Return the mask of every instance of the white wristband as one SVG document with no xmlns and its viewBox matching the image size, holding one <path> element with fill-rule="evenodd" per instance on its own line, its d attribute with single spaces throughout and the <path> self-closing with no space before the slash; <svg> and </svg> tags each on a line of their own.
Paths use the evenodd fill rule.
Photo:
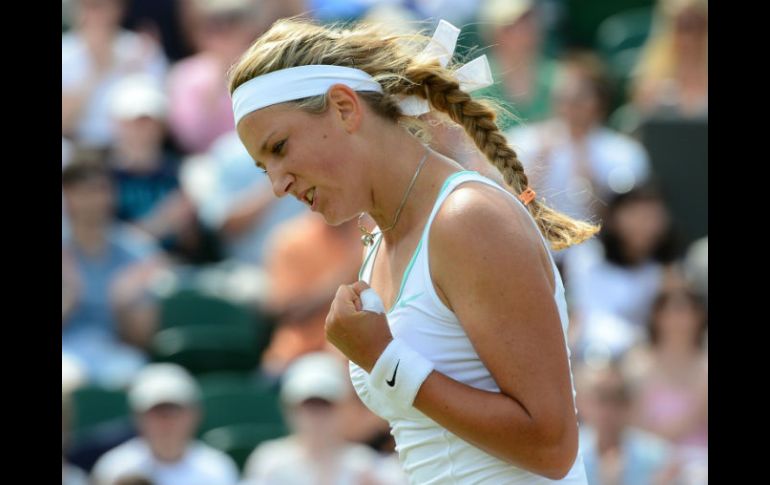
<svg viewBox="0 0 770 485">
<path fill-rule="evenodd" d="M 420 387 L 434 368 L 433 363 L 415 351 L 400 339 L 394 338 L 378 359 L 371 372 L 369 378 L 370 387 L 372 387 L 398 407 L 404 407 L 408 408 L 412 406 L 416 395 Z"/>
</svg>

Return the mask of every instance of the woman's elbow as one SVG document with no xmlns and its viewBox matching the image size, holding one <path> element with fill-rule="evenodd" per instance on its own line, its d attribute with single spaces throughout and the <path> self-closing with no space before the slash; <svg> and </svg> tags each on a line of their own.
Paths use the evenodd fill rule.
<svg viewBox="0 0 770 485">
<path fill-rule="evenodd" d="M 577 457 L 578 449 L 578 439 L 577 424 L 574 419 L 565 419 L 553 417 L 544 420 L 545 416 L 540 416 L 539 425 L 533 429 L 534 433 L 530 442 L 530 451 L 527 469 L 532 472 L 552 480 L 558 480 L 564 478 L 572 468 Z M 520 461 L 519 466 L 524 465 Z"/>
<path fill-rule="evenodd" d="M 577 447 L 567 449 L 567 447 L 563 447 L 560 449 L 554 451 L 553 455 L 548 461 L 547 465 L 541 473 L 543 476 L 552 480 L 560 480 L 567 476 L 574 464 L 577 457 Z"/>
<path fill-rule="evenodd" d="M 559 436 L 555 437 L 551 435 L 550 439 L 546 440 L 542 450 L 542 459 L 543 469 L 541 474 L 547 478 L 554 480 L 562 479 L 567 475 L 574 465 L 578 452 L 578 439 L 577 428 L 573 422 L 566 426 L 574 426 L 574 429 L 565 429 Z"/>
</svg>

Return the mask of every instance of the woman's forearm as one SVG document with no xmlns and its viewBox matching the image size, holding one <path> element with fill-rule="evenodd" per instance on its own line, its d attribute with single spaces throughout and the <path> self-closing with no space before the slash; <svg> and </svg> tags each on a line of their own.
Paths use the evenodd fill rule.
<svg viewBox="0 0 770 485">
<path fill-rule="evenodd" d="M 494 456 L 534 473 L 553 479 L 561 478 L 570 470 L 577 452 L 577 425 L 576 420 L 562 418 L 545 412 L 539 414 L 528 410 L 516 399 L 504 394 L 480 390 L 456 381 L 434 370 L 422 385 L 414 401 L 414 407 L 457 436 Z"/>
</svg>

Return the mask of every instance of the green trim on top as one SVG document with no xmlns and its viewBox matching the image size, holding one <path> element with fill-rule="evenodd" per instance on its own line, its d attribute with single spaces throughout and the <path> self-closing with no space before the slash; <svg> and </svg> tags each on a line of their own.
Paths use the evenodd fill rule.
<svg viewBox="0 0 770 485">
<path fill-rule="evenodd" d="M 368 262 L 371 257 L 377 250 L 382 239 L 381 235 L 380 233 L 380 237 L 369 252 L 366 257 L 359 271 L 358 278 L 360 281 L 362 278 L 364 269 L 368 263 Z"/>
<path fill-rule="evenodd" d="M 401 298 L 406 281 L 416 260 L 418 254 L 421 248 L 423 240 L 428 229 L 428 221 L 426 221 L 426 226 L 423 230 L 423 233 L 418 244 L 404 273 L 399 290 L 399 292 L 391 308 L 387 312 L 387 314 L 391 313 L 397 306 Z M 465 170 L 464 171 L 456 172 L 451 175 L 447 178 L 442 186 L 438 195 L 436 201 L 440 199 L 448 185 L 456 178 L 462 174 L 471 173 L 477 173 L 476 171 Z M 431 212 L 431 216 L 436 205 L 434 201 L 434 206 Z"/>
</svg>

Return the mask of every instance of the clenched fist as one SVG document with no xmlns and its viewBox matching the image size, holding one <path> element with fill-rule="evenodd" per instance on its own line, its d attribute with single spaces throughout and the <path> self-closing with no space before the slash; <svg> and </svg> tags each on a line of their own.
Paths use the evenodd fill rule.
<svg viewBox="0 0 770 485">
<path fill-rule="evenodd" d="M 361 293 L 370 287 L 364 282 L 359 281 L 351 285 L 344 285 L 340 286 L 332 303 L 326 319 L 325 330 L 327 340 L 340 350 L 352 361 L 369 373 L 379 357 L 391 341 L 392 337 L 385 314 L 363 310 L 361 300 Z"/>
</svg>

